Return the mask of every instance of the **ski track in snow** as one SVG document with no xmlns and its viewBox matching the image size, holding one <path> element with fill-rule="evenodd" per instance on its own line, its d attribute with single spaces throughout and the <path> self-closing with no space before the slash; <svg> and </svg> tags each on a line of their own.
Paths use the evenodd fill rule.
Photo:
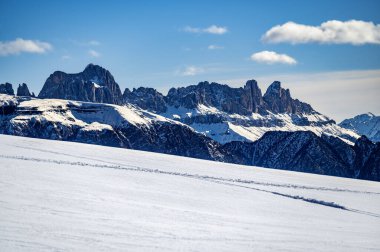
<svg viewBox="0 0 380 252">
<path fill-rule="evenodd" d="M 203 178 L 233 182 L 241 183 L 246 184 L 252 184 L 266 186 L 280 187 L 296 189 L 315 190 L 325 191 L 342 192 L 354 193 L 371 194 L 375 194 L 380 195 L 380 193 L 375 192 L 354 190 L 344 189 L 338 188 L 318 187 L 302 185 L 287 184 L 273 183 L 269 183 L 251 180 L 239 179 L 228 179 L 220 177 L 213 177 L 205 175 L 196 175 Z M 12 146 L 25 149 L 38 151 L 48 153 L 77 158 L 84 159 L 101 162 L 114 165 L 116 166 L 111 167 L 102 167 L 105 168 L 110 168 L 121 169 L 125 164 L 115 162 L 105 161 L 101 159 L 91 158 L 83 156 L 64 153 L 55 151 L 51 151 L 43 149 L 32 147 L 25 147 L 17 145 L 12 145 Z M 133 167 L 139 169 L 143 168 L 139 166 L 134 166 L 128 165 L 129 168 Z M 87 164 L 87 166 L 92 166 L 92 164 Z M 191 175 L 186 173 L 187 177 Z M 144 169 L 152 170 L 148 168 L 145 168 Z M 166 171 L 162 171 L 163 174 Z M 100 167 L 99 165 L 95 167 Z M 185 174 L 184 172 L 180 174 Z M 84 162 L 79 162 L 82 163 Z"/>
<path fill-rule="evenodd" d="M 254 181 L 249 181 L 237 179 L 228 179 L 204 175 L 186 173 L 163 171 L 164 170 L 146 168 L 137 166 L 117 164 L 113 163 L 114 165 L 100 164 L 94 164 L 83 162 L 76 162 L 60 160 L 50 159 L 34 158 L 23 156 L 0 155 L 0 158 L 37 162 L 50 163 L 61 165 L 83 166 L 99 168 L 116 169 L 121 170 L 143 172 L 154 173 L 174 176 L 178 176 L 210 182 L 229 186 L 233 186 L 258 191 L 292 199 L 334 208 L 375 217 L 380 219 L 380 214 L 364 211 L 357 209 L 348 208 L 334 202 L 329 202 L 312 198 L 306 198 L 301 196 L 282 193 L 274 191 L 252 187 L 239 184 L 239 183 L 260 185 L 264 186 L 283 187 L 301 189 L 322 190 L 329 191 L 372 194 L 378 194 L 380 193 L 361 191 L 356 191 L 334 188 L 300 186 L 287 184 L 279 184 L 265 183 Z M 85 159 L 98 161 L 106 163 L 112 163 L 96 159 L 57 152 L 38 149 L 34 148 L 35 150 L 74 157 Z M 17 146 L 23 148 L 25 147 Z"/>
</svg>

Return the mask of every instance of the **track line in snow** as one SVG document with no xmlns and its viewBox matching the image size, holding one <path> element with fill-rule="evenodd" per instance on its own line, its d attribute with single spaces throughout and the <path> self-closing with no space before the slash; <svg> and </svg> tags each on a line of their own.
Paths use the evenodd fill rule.
<svg viewBox="0 0 380 252">
<path fill-rule="evenodd" d="M 236 182 L 246 184 L 252 184 L 256 185 L 265 186 L 281 187 L 294 189 L 317 190 L 324 191 L 343 192 L 354 193 L 369 194 L 373 194 L 380 195 L 380 193 L 367 191 L 362 191 L 346 189 L 336 188 L 320 187 L 301 185 L 288 184 L 274 183 L 263 182 L 251 180 L 239 179 L 228 179 L 220 177 L 215 177 L 204 175 L 200 176 L 225 181 Z M 61 155 L 78 158 L 101 162 L 104 163 L 115 165 L 119 167 L 125 166 L 125 164 L 114 162 L 106 161 L 99 159 L 76 155 L 53 151 L 46 150 L 32 147 L 27 147 L 15 145 L 10 145 L 15 147 L 49 153 Z M 127 165 L 131 168 L 133 166 Z M 141 166 L 137 168 L 142 168 Z"/>
<path fill-rule="evenodd" d="M 144 168 L 136 166 L 107 165 L 92 164 L 83 162 L 74 162 L 59 160 L 49 159 L 33 158 L 22 156 L 0 155 L 0 158 L 13 159 L 25 161 L 41 162 L 45 163 L 49 163 L 78 166 L 84 166 L 100 168 L 104 168 L 124 170 L 145 172 L 163 174 L 167 175 L 178 176 L 196 179 L 225 185 L 249 189 L 267 193 L 296 200 L 300 200 L 306 202 L 339 209 L 356 213 L 370 216 L 380 218 L 380 214 L 345 207 L 334 202 L 328 202 L 321 200 L 310 198 L 306 198 L 301 196 L 295 195 L 285 194 L 273 191 L 242 185 L 236 184 L 236 181 L 232 180 L 208 176 L 204 176 L 196 174 L 192 174 L 175 172 L 169 172 L 156 169 Z"/>
</svg>

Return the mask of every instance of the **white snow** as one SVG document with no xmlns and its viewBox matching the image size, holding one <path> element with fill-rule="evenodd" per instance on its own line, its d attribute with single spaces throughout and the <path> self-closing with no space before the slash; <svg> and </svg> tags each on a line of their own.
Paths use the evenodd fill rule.
<svg viewBox="0 0 380 252">
<path fill-rule="evenodd" d="M 0 135 L 0 251 L 310 251 L 375 251 L 379 249 L 380 222 L 380 183 L 228 164 L 167 155 L 92 145 Z"/>
<path fill-rule="evenodd" d="M 237 114 L 229 114 L 221 111 L 216 108 L 207 106 L 200 104 L 196 109 L 192 109 L 169 107 L 167 111 L 161 115 L 168 118 L 178 120 L 182 118 L 193 117 L 197 116 L 218 115 L 226 119 L 224 123 L 216 123 L 206 124 L 194 123 L 189 126 L 193 127 L 197 132 L 202 133 L 223 144 L 232 141 L 255 141 L 262 137 L 267 131 L 309 131 L 313 132 L 319 136 L 323 134 L 331 135 L 339 137 L 349 144 L 353 145 L 353 142 L 344 138 L 343 136 L 349 136 L 353 139 L 359 138 L 359 135 L 351 130 L 343 128 L 334 123 L 327 123 L 331 120 L 326 116 L 316 113 L 295 115 L 297 114 L 275 114 L 268 111 L 268 115 L 262 115 L 257 113 L 253 113 L 249 116 L 245 116 Z M 294 121 L 302 119 L 306 120 L 312 124 L 309 126 L 305 126 L 297 125 Z M 260 121 L 269 125 L 261 126 L 250 126 L 256 124 Z M 318 123 L 325 123 L 324 125 L 318 125 Z"/>
<path fill-rule="evenodd" d="M 18 104 L 16 97 L 14 96 L 4 94 L 0 94 L 0 107 L 5 106 Z"/>
<path fill-rule="evenodd" d="M 93 123 L 88 124 L 84 127 L 81 129 L 84 131 L 101 131 L 105 129 L 108 130 L 113 130 L 113 129 L 110 125 L 106 124 L 102 124 L 97 122 L 93 122 Z"/>
<path fill-rule="evenodd" d="M 92 85 L 93 84 L 95 88 L 101 88 L 103 87 L 98 84 L 92 81 Z"/>
<path fill-rule="evenodd" d="M 122 106 L 107 104 L 54 99 L 41 99 L 21 100 L 17 101 L 13 96 L 1 96 L 0 99 L 3 103 L 15 102 L 19 102 L 18 109 L 26 111 L 33 111 L 40 112 L 40 114 L 28 114 L 18 115 L 11 119 L 12 123 L 17 123 L 22 124 L 28 119 L 33 118 L 38 121 L 42 121 L 45 120 L 55 122 L 59 122 L 65 125 L 75 125 L 86 128 L 87 130 L 92 129 L 110 128 L 124 124 L 131 124 L 136 126 L 141 125 L 149 127 L 151 126 L 153 122 L 168 122 L 178 124 L 180 123 L 146 111 L 131 105 Z"/>
</svg>

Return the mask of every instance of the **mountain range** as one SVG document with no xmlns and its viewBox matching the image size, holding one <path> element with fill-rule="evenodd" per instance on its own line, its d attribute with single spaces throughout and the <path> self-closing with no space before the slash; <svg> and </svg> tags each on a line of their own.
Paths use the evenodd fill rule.
<svg viewBox="0 0 380 252">
<path fill-rule="evenodd" d="M 49 139 L 81 142 L 185 156 L 218 161 L 321 174 L 380 181 L 380 143 L 374 143 L 365 136 L 360 137 L 362 132 L 346 126 L 357 124 L 342 122 L 339 126 L 335 121 L 313 109 L 311 105 L 293 98 L 288 89 L 283 89 L 279 81 L 274 81 L 263 95 L 255 80 L 249 80 L 241 88 L 233 88 L 223 84 L 204 82 L 190 86 L 170 89 L 166 96 L 152 88 L 142 87 L 122 92 L 109 71 L 99 66 L 90 64 L 79 74 L 69 74 L 58 71 L 49 76 L 37 98 L 33 98 L 26 86 L 20 84 L 16 97 L 9 91 L 12 87 L 7 84 L 0 86 L 0 101 L 0 133 Z M 373 130 L 379 129 L 379 124 L 375 124 Z"/>
</svg>

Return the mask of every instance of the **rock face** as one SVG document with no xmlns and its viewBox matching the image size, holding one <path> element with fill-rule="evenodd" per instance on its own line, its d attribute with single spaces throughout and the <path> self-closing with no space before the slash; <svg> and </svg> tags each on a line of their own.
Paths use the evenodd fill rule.
<svg viewBox="0 0 380 252">
<path fill-rule="evenodd" d="M 297 99 L 292 99 L 289 89 L 283 89 L 280 82 L 274 81 L 268 88 L 263 98 L 267 105 L 270 111 L 277 113 L 310 113 L 314 111 L 310 105 L 306 103 L 301 102 Z"/>
<path fill-rule="evenodd" d="M 376 142 L 380 142 L 380 116 L 375 116 L 375 115 L 371 113 L 368 113 L 364 114 L 358 115 L 352 118 L 343 120 L 343 121 L 338 125 L 342 127 L 353 131 L 360 135 L 364 135 L 370 140 Z"/>
<path fill-rule="evenodd" d="M 285 132 L 274 131 L 265 133 L 264 136 L 257 141 L 252 143 L 240 142 L 233 142 L 222 145 L 223 153 L 232 153 L 232 162 L 241 164 L 296 171 L 319 174 L 380 181 L 380 144 L 375 144 L 366 139 L 358 139 L 357 143 L 353 146 L 349 145 L 338 138 L 324 135 L 320 137 L 309 131 Z"/>
<path fill-rule="evenodd" d="M 59 71 L 54 72 L 46 81 L 38 97 L 41 98 L 51 98 L 66 99 L 82 101 L 99 102 L 103 103 L 120 104 L 122 100 L 121 92 L 119 86 L 115 81 L 113 77 L 109 71 L 97 65 L 89 64 L 84 70 L 83 72 L 76 74 L 69 74 Z"/>
<path fill-rule="evenodd" d="M 380 143 L 376 143 L 371 153 L 368 157 L 365 163 L 358 176 L 358 178 L 368 180 L 380 181 Z"/>
<path fill-rule="evenodd" d="M 17 96 L 32 96 L 32 95 L 29 90 L 27 86 L 27 84 L 23 83 L 24 84 L 19 84 L 17 91 Z"/>
<path fill-rule="evenodd" d="M 254 113 L 259 113 L 264 114 L 268 111 L 274 113 L 310 113 L 315 112 L 309 104 L 304 103 L 292 98 L 289 90 L 281 88 L 281 84 L 277 81 L 270 85 L 264 96 L 255 80 L 248 80 L 244 86 L 240 88 L 234 88 L 217 83 L 201 82 L 197 85 L 193 85 L 185 87 L 170 89 L 167 96 L 165 97 L 153 89 L 141 88 L 131 93 L 138 93 L 138 99 L 130 98 L 125 100 L 137 105 L 153 111 L 157 107 L 156 104 L 160 104 L 160 107 L 171 106 L 176 108 L 181 107 L 188 109 L 195 109 L 199 104 L 216 108 L 221 111 L 232 114 L 247 115 Z M 131 92 L 127 88 L 124 95 L 127 99 Z M 162 108 L 160 111 L 166 112 Z"/>
<path fill-rule="evenodd" d="M 134 88 L 131 92 L 127 87 L 125 90 L 123 94 L 123 102 L 126 103 L 130 103 L 140 107 L 140 108 L 151 111 L 155 113 L 162 113 L 166 112 L 167 106 L 165 101 L 165 97 L 155 89 L 151 88 L 139 87 L 141 88 L 136 89 Z"/>
<path fill-rule="evenodd" d="M 3 84 L 0 84 L 0 94 L 3 94 L 14 95 L 14 91 L 12 85 L 13 84 L 7 83 Z"/>
<path fill-rule="evenodd" d="M 214 107 L 223 112 L 244 115 L 248 115 L 254 113 L 264 113 L 267 107 L 263 100 L 260 88 L 258 86 L 256 80 L 249 80 L 243 88 L 232 88 L 226 85 L 216 83 L 202 82 L 197 85 L 179 88 L 174 88 L 170 89 L 166 98 L 167 104 L 176 108 L 181 107 L 189 109 L 194 109 L 200 104 L 211 107 Z"/>
</svg>

